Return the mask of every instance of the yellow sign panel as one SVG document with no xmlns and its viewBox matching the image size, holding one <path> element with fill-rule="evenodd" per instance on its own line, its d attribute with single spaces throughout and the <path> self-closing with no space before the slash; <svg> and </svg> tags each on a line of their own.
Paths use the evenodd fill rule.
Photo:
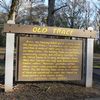
<svg viewBox="0 0 100 100">
<path fill-rule="evenodd" d="M 18 63 L 18 80 L 21 81 L 53 81 L 70 80 L 81 80 L 82 56 L 82 41 L 80 40 L 70 40 L 52 39 L 45 38 L 33 37 L 20 37 L 19 40 L 19 54 Z"/>
</svg>

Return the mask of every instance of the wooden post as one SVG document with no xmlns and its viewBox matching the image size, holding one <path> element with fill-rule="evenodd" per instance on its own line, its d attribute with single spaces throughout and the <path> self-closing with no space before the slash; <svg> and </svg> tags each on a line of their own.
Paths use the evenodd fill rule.
<svg viewBox="0 0 100 100">
<path fill-rule="evenodd" d="M 5 92 L 9 92 L 12 91 L 13 87 L 13 74 L 14 60 L 14 44 L 15 34 L 13 33 L 6 33 L 6 55 L 5 59 L 6 57 L 5 66 Z M 10 20 L 6 23 L 12 24 L 15 24 L 15 18 L 12 19 L 14 20 Z"/>
<path fill-rule="evenodd" d="M 87 39 L 87 51 L 86 64 L 86 87 L 92 87 L 93 79 L 93 49 L 94 39 Z"/>
</svg>

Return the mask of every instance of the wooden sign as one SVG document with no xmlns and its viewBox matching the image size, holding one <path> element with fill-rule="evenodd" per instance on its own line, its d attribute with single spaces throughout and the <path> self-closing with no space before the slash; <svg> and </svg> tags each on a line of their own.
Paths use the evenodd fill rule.
<svg viewBox="0 0 100 100">
<path fill-rule="evenodd" d="M 12 91 L 13 87 L 13 82 L 14 60 L 14 52 L 15 40 L 15 36 L 19 36 L 18 40 L 17 51 L 17 60 L 16 75 L 15 79 L 19 81 L 57 81 L 76 80 L 81 80 L 82 75 L 83 76 L 83 80 L 87 88 L 88 87 L 92 87 L 93 69 L 93 45 L 94 39 L 92 38 L 96 38 L 96 32 L 91 30 L 74 29 L 70 28 L 48 27 L 39 26 L 27 25 L 23 25 L 15 24 L 14 20 L 9 20 L 8 23 L 10 24 L 5 24 L 4 27 L 4 31 L 6 34 L 6 47 L 5 66 L 5 91 L 7 92 Z M 75 40 L 67 40 L 68 38 L 66 37 L 76 37 Z M 53 37 L 52 39 L 45 37 L 50 37 L 54 36 Z M 64 39 L 57 39 L 57 38 L 63 38 Z M 31 37 L 25 37 L 27 36 L 33 36 Z M 56 38 L 56 39 L 53 39 L 55 36 Z M 85 50 L 85 55 L 84 53 Z"/>
<path fill-rule="evenodd" d="M 18 49 L 17 70 L 17 77 L 18 81 L 57 81 L 74 80 L 81 80 L 82 62 L 82 40 L 70 40 L 54 39 L 38 37 L 19 37 L 19 46 L 17 47 Z"/>
</svg>

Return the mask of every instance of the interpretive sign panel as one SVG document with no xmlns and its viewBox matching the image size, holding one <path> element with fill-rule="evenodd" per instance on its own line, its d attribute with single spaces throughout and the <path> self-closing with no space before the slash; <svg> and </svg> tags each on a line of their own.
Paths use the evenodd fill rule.
<svg viewBox="0 0 100 100">
<path fill-rule="evenodd" d="M 18 57 L 17 62 L 17 77 L 18 81 L 54 81 L 77 80 L 81 80 L 82 61 L 82 40 L 76 40 L 58 39 L 54 39 L 38 37 L 19 37 Z"/>
</svg>

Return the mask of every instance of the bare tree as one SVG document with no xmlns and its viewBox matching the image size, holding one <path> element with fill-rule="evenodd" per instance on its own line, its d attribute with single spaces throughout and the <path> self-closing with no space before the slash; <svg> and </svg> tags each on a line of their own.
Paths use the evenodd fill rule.
<svg viewBox="0 0 100 100">
<path fill-rule="evenodd" d="M 96 12 L 94 21 L 95 29 L 98 30 L 99 34 L 99 39 L 100 37 L 100 1 L 98 1 L 98 4 L 93 2 L 93 3 L 95 7 L 95 12 Z"/>
<path fill-rule="evenodd" d="M 10 9 L 8 16 L 8 20 L 11 19 L 12 19 L 13 14 L 15 11 L 19 2 L 19 0 L 12 0 L 11 6 Z"/>
<path fill-rule="evenodd" d="M 24 9 L 20 11 L 19 12 L 16 18 L 16 22 L 19 23 L 26 24 L 30 24 L 35 25 L 33 24 L 38 25 L 39 25 L 43 23 L 46 23 L 46 20 L 45 20 L 47 16 L 47 6 L 44 5 L 44 4 L 41 4 L 37 5 L 31 8 L 31 12 L 30 13 L 30 8 Z"/>
<path fill-rule="evenodd" d="M 53 26 L 54 24 L 54 12 L 55 4 L 55 0 L 48 0 L 48 12 L 47 25 L 49 26 Z"/>
<path fill-rule="evenodd" d="M 9 12 L 9 5 L 7 5 L 6 0 L 0 0 L 0 4 L 1 10 L 2 8 L 5 12 Z"/>
<path fill-rule="evenodd" d="M 85 28 L 85 29 L 89 26 L 91 25 L 91 18 L 93 15 L 92 16 L 93 12 L 93 8 L 92 10 L 91 7 L 89 3 L 90 2 L 88 2 L 85 0 L 59 0 L 59 2 L 56 1 L 55 8 L 53 12 L 54 12 L 55 19 L 54 20 L 54 24 L 57 26 L 67 27 L 76 28 Z"/>
<path fill-rule="evenodd" d="M 43 17 L 44 19 L 45 14 L 43 13 L 47 12 L 47 7 L 43 4 L 43 0 L 30 0 L 24 1 L 22 0 L 22 2 L 19 2 L 19 6 L 20 4 L 18 11 L 17 12 L 16 21 L 17 23 L 28 24 L 38 24 L 38 26 L 41 19 L 41 22 Z"/>
</svg>

